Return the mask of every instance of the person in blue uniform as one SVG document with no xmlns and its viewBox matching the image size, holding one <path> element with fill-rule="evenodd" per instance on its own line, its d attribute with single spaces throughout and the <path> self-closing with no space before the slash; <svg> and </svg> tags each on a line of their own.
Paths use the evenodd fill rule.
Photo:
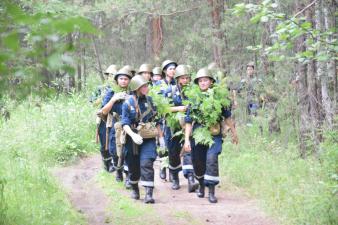
<svg viewBox="0 0 338 225">
<path fill-rule="evenodd" d="M 138 74 L 143 76 L 150 84 L 152 84 L 151 81 L 152 75 L 153 77 L 152 69 L 153 69 L 152 65 L 148 64 L 142 64 L 139 69 L 138 72 Z"/>
<path fill-rule="evenodd" d="M 114 77 L 115 81 L 117 85 L 110 89 L 105 96 L 103 102 L 103 107 L 101 110 L 103 115 L 107 115 L 112 116 L 112 122 L 111 127 L 109 133 L 109 152 L 113 159 L 114 165 L 116 172 L 116 179 L 118 182 L 123 181 L 123 157 L 119 158 L 119 154 L 121 157 L 121 153 L 117 152 L 118 148 L 120 147 L 122 152 L 122 146 L 117 146 L 118 142 L 116 140 L 116 131 L 115 126 L 120 122 L 122 114 L 122 105 L 124 101 L 128 96 L 127 89 L 130 81 L 132 77 L 132 73 L 124 67 L 118 71 Z M 126 186 L 128 189 L 129 185 L 128 180 L 128 175 L 126 171 Z M 118 164 L 120 159 L 120 165 Z"/>
<path fill-rule="evenodd" d="M 182 117 L 178 122 L 179 126 L 177 127 L 170 127 L 170 132 L 167 132 L 168 137 L 167 137 L 170 141 L 168 142 L 169 160 L 169 169 L 172 175 L 173 184 L 172 185 L 172 189 L 176 190 L 180 188 L 179 179 L 178 173 L 183 169 L 183 174 L 188 180 L 188 192 L 194 192 L 198 187 L 198 183 L 195 182 L 194 178 L 194 174 L 192 162 L 190 153 L 185 153 L 183 156 L 183 162 L 181 162 L 181 153 L 183 145 L 181 140 L 181 136 L 171 136 L 183 129 L 185 125 Z M 183 87 L 190 84 L 191 78 L 189 70 L 186 65 L 178 65 L 176 68 L 174 79 L 175 78 L 177 85 L 173 86 L 172 93 L 172 99 L 175 107 L 171 107 L 171 112 L 179 112 L 184 113 L 188 107 L 183 105 L 183 100 L 187 98 L 184 96 Z"/>
<path fill-rule="evenodd" d="M 147 96 L 149 91 L 148 82 L 142 75 L 136 75 L 131 80 L 129 87 L 132 95 L 123 103 L 122 110 L 122 117 L 121 121 L 123 129 L 126 133 L 125 153 L 125 157 L 129 168 L 130 182 L 132 186 L 132 192 L 131 197 L 134 199 L 139 199 L 140 195 L 138 183 L 145 187 L 146 194 L 144 200 L 145 203 L 154 203 L 155 201 L 153 197 L 154 181 L 154 162 L 157 156 L 156 147 L 156 137 L 160 132 L 160 128 L 158 124 L 154 125 L 156 113 L 156 109 L 152 101 L 151 97 Z M 145 131 L 157 131 L 154 135 L 149 137 L 141 136 L 141 131 L 140 127 L 154 124 L 153 128 Z"/>
<path fill-rule="evenodd" d="M 163 78 L 162 75 L 162 71 L 161 67 L 154 67 L 152 71 L 152 75 L 153 74 L 151 78 L 152 82 L 152 84 L 153 86 L 158 84 L 162 79 Z"/>
<path fill-rule="evenodd" d="M 100 145 L 100 151 L 103 163 L 104 169 L 108 172 L 112 172 L 114 171 L 114 167 L 112 161 L 112 155 L 109 153 L 107 144 L 106 139 L 107 132 L 106 127 L 106 123 L 102 118 L 98 117 L 97 117 L 96 121 L 97 127 L 97 138 L 99 139 Z M 104 84 L 98 87 L 96 91 L 94 92 L 90 98 L 90 102 L 94 104 L 95 106 L 99 106 L 101 108 L 104 106 L 103 101 L 103 99 L 105 95 L 109 90 L 110 89 L 113 82 L 113 78 L 117 71 L 117 66 L 113 64 L 108 67 L 104 73 L 106 75 L 104 76 L 105 80 Z"/>
<path fill-rule="evenodd" d="M 176 84 L 174 77 L 175 73 L 175 70 L 177 66 L 177 63 L 171 60 L 165 60 L 162 64 L 162 74 L 164 78 L 157 83 L 160 87 L 160 94 L 167 98 L 172 98 L 173 86 L 177 85 Z M 162 123 L 163 131 L 164 135 L 164 139 L 166 148 L 168 148 L 171 136 L 171 132 L 170 129 L 166 124 L 166 122 L 163 118 Z M 164 180 L 166 180 L 166 166 L 162 165 L 161 164 L 160 173 L 160 178 Z M 163 159 L 162 160 L 169 154 L 166 152 L 159 156 Z M 169 181 L 172 181 L 172 175 L 169 171 Z"/>
<path fill-rule="evenodd" d="M 191 152 L 193 165 L 195 176 L 198 180 L 200 186 L 197 194 L 199 198 L 203 198 L 205 194 L 205 186 L 209 187 L 209 194 L 208 199 L 210 203 L 216 203 L 217 199 L 215 195 L 215 187 L 219 182 L 219 174 L 218 157 L 222 150 L 222 143 L 223 143 L 221 131 L 219 129 L 219 133 L 213 135 L 213 139 L 214 143 L 209 147 L 208 145 L 198 144 L 191 138 L 191 134 L 196 128 L 204 126 L 195 120 L 193 124 L 192 114 L 197 113 L 188 109 L 186 114 L 185 123 L 186 121 L 185 130 L 185 135 L 184 150 L 187 152 Z M 206 92 L 210 87 L 211 89 L 215 80 L 210 73 L 208 69 L 204 68 L 199 70 L 194 81 L 195 84 L 197 84 L 202 92 Z M 237 144 L 238 140 L 237 133 L 233 122 L 231 118 L 231 113 L 230 108 L 223 108 L 221 113 L 219 116 L 219 123 L 224 119 L 225 123 L 229 127 L 232 133 L 233 143 Z"/>
</svg>

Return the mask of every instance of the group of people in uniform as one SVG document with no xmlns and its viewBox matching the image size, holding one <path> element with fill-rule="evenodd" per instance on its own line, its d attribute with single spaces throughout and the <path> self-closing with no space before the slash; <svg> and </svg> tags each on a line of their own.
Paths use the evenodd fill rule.
<svg viewBox="0 0 338 225">
<path fill-rule="evenodd" d="M 116 172 L 116 180 L 121 182 L 125 179 L 125 187 L 131 190 L 131 198 L 140 199 L 139 184 L 145 188 L 144 203 L 154 203 L 153 191 L 154 187 L 154 163 L 158 156 L 157 148 L 167 149 L 169 176 L 172 190 L 180 190 L 179 172 L 183 170 L 183 174 L 188 184 L 188 192 L 196 192 L 198 197 L 203 198 L 205 194 L 205 187 L 208 187 L 208 199 L 210 203 L 216 203 L 215 188 L 219 181 L 219 172 L 218 157 L 222 150 L 223 136 L 221 131 L 212 134 L 213 142 L 212 146 L 196 143 L 192 135 L 195 129 L 203 127 L 203 123 L 196 121 L 192 115 L 197 111 L 199 106 L 183 105 L 187 97 L 184 92 L 184 87 L 194 84 L 198 86 L 201 92 L 207 93 L 217 81 L 210 69 L 204 68 L 199 70 L 192 81 L 191 67 L 187 65 L 179 65 L 171 60 L 165 60 L 160 67 L 153 67 L 149 64 L 142 64 L 136 72 L 129 64 L 118 70 L 115 65 L 109 66 L 105 73 L 107 84 L 102 86 L 91 100 L 100 108 L 97 114 L 97 139 L 100 143 L 100 150 L 105 170 L 109 172 Z M 172 128 L 166 121 L 165 117 L 160 117 L 157 112 L 157 106 L 149 94 L 149 90 L 158 87 L 158 94 L 170 101 L 170 113 L 180 113 L 185 116 L 178 122 L 183 126 Z M 218 122 L 226 126 L 231 133 L 233 143 L 238 144 L 238 138 L 234 122 L 231 116 L 231 107 L 224 107 L 219 114 Z M 166 167 L 160 169 L 160 179 L 166 179 Z M 173 135 L 180 130 L 184 133 L 183 138 Z"/>
</svg>

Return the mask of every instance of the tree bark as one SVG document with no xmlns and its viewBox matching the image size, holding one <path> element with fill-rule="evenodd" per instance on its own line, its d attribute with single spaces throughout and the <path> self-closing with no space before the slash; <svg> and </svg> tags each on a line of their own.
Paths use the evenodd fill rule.
<svg viewBox="0 0 338 225">
<path fill-rule="evenodd" d="M 336 53 L 332 50 L 328 50 L 330 58 L 326 65 L 327 67 L 327 73 L 325 73 L 321 76 L 322 84 L 322 94 L 323 102 L 322 102 L 325 113 L 325 120 L 326 124 L 330 130 L 333 129 L 333 122 L 334 110 L 336 109 L 337 97 L 337 84 L 336 61 L 334 57 Z M 331 15 L 335 15 L 336 7 L 334 7 L 334 1 L 324 1 L 322 7 L 323 11 L 322 13 L 325 21 L 321 21 L 325 31 L 332 29 L 330 28 L 335 28 L 335 16 Z M 333 98 L 331 98 L 329 94 L 329 86 L 328 88 L 329 79 L 333 80 Z M 332 35 L 329 35 L 326 40 L 326 43 L 333 44 Z M 332 99 L 334 100 L 332 104 Z M 332 10 L 331 12 L 328 10 Z"/>
<path fill-rule="evenodd" d="M 213 56 L 214 62 L 219 66 L 217 67 L 225 69 L 224 54 L 224 44 L 223 46 L 224 40 L 224 33 L 222 30 L 221 25 L 223 20 L 224 10 L 224 1 L 222 0 L 208 0 L 209 5 L 211 9 L 212 28 L 213 30 Z"/>
<path fill-rule="evenodd" d="M 224 47 L 225 53 L 229 53 L 230 52 L 228 36 L 227 35 L 227 31 L 228 30 L 224 29 L 224 37 L 223 35 L 224 41 Z M 223 56 L 225 61 L 225 70 L 226 74 L 230 74 L 230 66 L 231 64 L 229 56 L 226 55 L 228 54 L 224 54 Z M 228 9 L 228 1 L 225 1 L 224 6 L 223 12 L 224 11 L 227 9 Z"/>
<path fill-rule="evenodd" d="M 265 23 L 263 27 L 264 28 L 261 41 L 263 51 L 261 54 L 261 58 L 263 66 L 264 75 L 266 76 L 270 76 L 274 77 L 275 76 L 274 69 L 274 64 L 273 62 L 269 62 L 268 57 L 264 52 L 264 48 L 265 50 L 266 46 L 270 46 L 272 45 L 271 34 L 275 28 L 275 23 L 274 21 L 270 21 L 266 23 Z"/>
<path fill-rule="evenodd" d="M 86 57 L 86 49 L 84 46 L 82 50 L 83 52 L 83 67 L 82 71 L 83 73 L 83 85 L 86 89 L 87 81 L 87 72 Z"/>
<path fill-rule="evenodd" d="M 72 92 L 75 87 L 75 78 L 74 74 L 71 75 L 67 73 L 67 75 L 65 76 L 67 80 L 66 85 L 66 92 L 68 93 Z M 73 46 L 73 40 L 72 33 L 71 33 L 67 35 L 67 41 L 69 46 Z"/>
<path fill-rule="evenodd" d="M 147 28 L 146 36 L 145 45 L 145 52 L 146 58 L 153 58 L 152 43 L 152 15 L 148 15 L 147 18 L 146 22 Z"/>
<path fill-rule="evenodd" d="M 81 50 L 79 56 L 78 54 L 79 60 L 78 58 L 79 62 L 77 64 L 77 91 L 80 92 L 82 88 L 82 66 L 81 68 L 82 61 L 82 57 L 81 52 L 82 52 Z"/>
<path fill-rule="evenodd" d="M 308 86 L 307 88 L 309 99 L 310 108 L 311 132 L 311 137 L 313 148 L 312 148 L 316 155 L 317 154 L 319 153 L 319 145 L 321 137 L 321 118 L 320 114 L 322 110 L 320 104 L 321 100 L 320 87 L 320 83 L 318 78 L 317 80 L 316 71 L 316 62 L 312 59 L 308 61 L 307 72 L 307 82 Z M 308 22 L 314 23 L 313 19 L 314 17 L 314 10 L 313 6 L 312 8 L 307 10 L 306 13 L 306 18 Z M 311 38 L 310 36 L 307 38 Z"/>
<path fill-rule="evenodd" d="M 157 61 L 160 59 L 160 55 L 163 47 L 163 21 L 162 16 L 154 15 L 149 15 L 147 18 L 147 23 L 148 31 L 146 35 L 146 54 L 147 58 L 150 58 L 155 60 L 153 61 Z"/>
<path fill-rule="evenodd" d="M 299 111 L 300 115 L 299 130 L 300 155 L 303 159 L 307 156 L 308 144 L 308 140 L 310 132 L 310 124 L 309 124 L 311 120 L 309 115 L 310 107 L 308 96 L 307 87 L 308 86 L 307 81 L 307 64 L 300 62 L 296 62 L 297 80 L 297 95 Z M 306 48 L 305 44 L 306 38 L 304 34 L 297 39 L 295 52 L 305 52 Z M 303 4 L 296 4 L 298 5 L 297 9 L 305 8 Z"/>
<path fill-rule="evenodd" d="M 100 56 L 98 53 L 96 42 L 93 36 L 90 38 L 92 39 L 92 43 L 94 51 L 94 52 L 97 62 L 99 69 L 99 75 L 102 82 L 104 82 L 103 70 L 102 67 L 101 63 Z"/>
<path fill-rule="evenodd" d="M 162 18 L 161 16 L 157 16 L 152 18 L 152 44 L 153 56 L 155 60 L 158 60 L 160 56 L 161 51 L 163 46 L 163 33 L 162 26 L 163 28 Z"/>
<path fill-rule="evenodd" d="M 52 79 L 52 75 L 45 66 L 44 68 L 43 66 L 42 70 L 42 74 L 44 77 L 44 81 L 47 86 L 50 87 Z M 43 45 L 44 52 L 43 50 L 43 56 L 46 60 L 49 56 L 49 53 L 48 48 L 49 50 L 48 40 L 45 40 L 43 43 L 44 47 Z"/>
</svg>

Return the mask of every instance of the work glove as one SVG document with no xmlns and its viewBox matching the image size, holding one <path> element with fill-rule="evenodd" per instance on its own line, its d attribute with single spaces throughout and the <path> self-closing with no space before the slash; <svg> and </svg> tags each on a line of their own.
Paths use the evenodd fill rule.
<svg viewBox="0 0 338 225">
<path fill-rule="evenodd" d="M 143 139 L 139 134 L 135 133 L 134 133 L 130 135 L 132 139 L 135 144 L 140 145 L 143 143 Z"/>
<path fill-rule="evenodd" d="M 125 92 L 118 92 L 120 93 L 115 93 L 113 97 L 114 101 L 118 101 L 126 99 L 127 95 Z"/>
</svg>

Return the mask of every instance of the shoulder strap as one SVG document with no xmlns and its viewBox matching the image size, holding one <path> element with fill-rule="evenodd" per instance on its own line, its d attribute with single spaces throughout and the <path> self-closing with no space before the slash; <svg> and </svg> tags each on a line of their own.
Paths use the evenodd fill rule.
<svg viewBox="0 0 338 225">
<path fill-rule="evenodd" d="M 172 88 L 172 94 L 171 96 L 172 98 L 175 94 L 178 88 L 177 85 L 172 85 L 171 90 Z"/>
<path fill-rule="evenodd" d="M 141 113 L 136 96 L 134 94 L 132 97 L 135 103 L 135 108 L 137 116 L 141 122 L 142 122 L 142 121 L 146 115 L 148 115 L 151 111 L 154 115 L 154 110 L 152 105 L 149 99 L 149 96 L 146 96 L 146 100 L 148 105 L 147 110 L 141 114 Z M 129 101 L 128 101 L 126 101 L 127 104 L 130 111 L 131 105 Z"/>
<path fill-rule="evenodd" d="M 152 112 L 153 116 L 154 115 L 154 111 L 153 106 L 150 101 L 149 98 L 149 96 L 146 96 L 146 99 L 148 106 L 147 110 L 141 114 L 140 119 L 141 123 L 143 119 L 143 118 L 151 112 Z"/>
<path fill-rule="evenodd" d="M 137 116 L 136 121 L 140 116 L 140 111 L 137 100 L 135 95 L 132 95 L 132 97 L 130 99 L 132 98 L 134 101 L 135 106 L 134 104 L 134 106 L 136 111 L 136 118 Z M 131 100 L 128 99 L 126 102 L 128 106 L 129 110 L 131 110 L 131 105 L 129 101 Z"/>
</svg>

